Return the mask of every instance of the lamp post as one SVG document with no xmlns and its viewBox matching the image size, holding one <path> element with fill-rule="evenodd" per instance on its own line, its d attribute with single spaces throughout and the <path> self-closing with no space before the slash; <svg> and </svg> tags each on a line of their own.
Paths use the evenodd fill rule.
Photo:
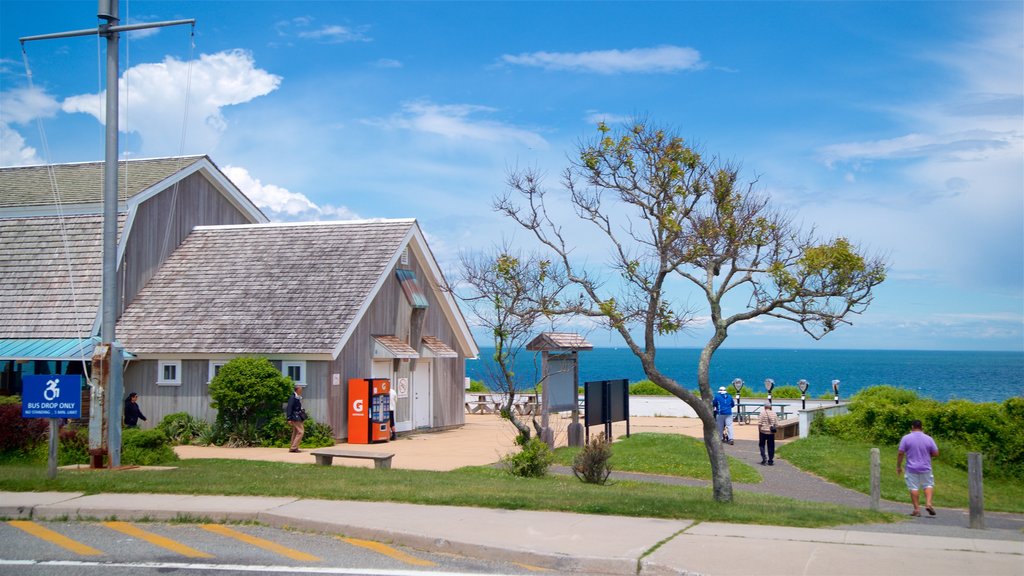
<svg viewBox="0 0 1024 576">
<path fill-rule="evenodd" d="M 835 404 L 839 404 L 839 390 L 840 380 L 834 379 L 831 384 L 834 392 L 834 396 Z"/>
<path fill-rule="evenodd" d="M 806 410 L 806 392 L 809 386 L 808 380 L 802 379 L 798 381 L 797 385 L 801 393 L 802 410 Z"/>
<path fill-rule="evenodd" d="M 772 401 L 772 391 L 775 384 L 773 379 L 769 378 L 764 381 L 764 385 L 767 392 L 767 399 L 769 403 Z"/>
</svg>

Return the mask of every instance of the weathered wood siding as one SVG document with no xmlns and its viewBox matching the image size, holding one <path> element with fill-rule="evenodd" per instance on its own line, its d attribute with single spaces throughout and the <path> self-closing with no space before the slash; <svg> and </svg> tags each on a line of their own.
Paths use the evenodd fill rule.
<svg viewBox="0 0 1024 576">
<path fill-rule="evenodd" d="M 159 363 L 155 360 L 137 360 L 129 363 L 124 373 L 124 383 L 125 397 L 131 392 L 137 392 L 140 396 L 138 401 L 140 408 L 149 421 L 140 423 L 140 427 L 153 428 L 167 415 L 179 412 L 186 412 L 195 417 L 213 423 L 216 417 L 216 410 L 210 407 L 211 399 L 209 395 L 208 376 L 209 360 L 182 360 L 181 365 L 181 386 L 156 385 Z M 119 399 L 122 403 L 124 398 Z"/>
<path fill-rule="evenodd" d="M 203 174 L 196 172 L 185 178 L 175 187 L 170 187 L 139 205 L 129 235 L 119 273 L 123 296 L 120 313 L 128 306 L 157 270 L 161 264 L 188 235 L 195 226 L 241 224 L 253 223 L 248 216 L 239 211 Z"/>
<path fill-rule="evenodd" d="M 195 417 L 214 423 L 218 411 L 210 407 L 212 400 L 209 393 L 209 359 L 186 360 L 182 362 L 181 386 L 157 385 L 158 361 L 154 360 L 132 361 L 124 372 L 125 397 L 132 391 L 140 394 L 139 404 L 148 421 L 139 423 L 142 428 L 152 428 L 167 415 L 184 411 Z M 319 422 L 326 422 L 328 414 L 326 396 L 329 381 L 327 361 L 306 361 L 306 388 L 304 392 L 303 405 L 310 417 Z M 282 360 L 271 359 L 271 363 L 280 371 L 282 366 Z"/>
<path fill-rule="evenodd" d="M 458 351 L 458 358 L 436 358 L 431 360 L 432 378 L 432 427 L 439 428 L 463 425 L 465 421 L 464 406 L 464 384 L 466 351 L 459 349 L 453 327 L 449 325 L 441 308 L 440 299 L 444 297 L 438 286 L 430 282 L 429 275 L 417 258 L 411 253 L 409 266 L 400 265 L 389 271 L 386 279 L 363 318 L 356 327 L 341 354 L 331 365 L 330 372 L 340 374 L 340 386 L 331 386 L 328 402 L 331 425 L 338 439 L 347 438 L 348 379 L 370 377 L 372 365 L 372 336 L 392 334 L 407 340 L 411 326 L 409 318 L 412 310 L 395 275 L 395 268 L 408 268 L 414 271 L 429 303 L 423 325 L 422 334 L 438 337 Z M 406 374 L 409 364 L 404 364 L 399 371 Z M 420 342 L 410 343 L 414 348 L 420 349 Z"/>
</svg>

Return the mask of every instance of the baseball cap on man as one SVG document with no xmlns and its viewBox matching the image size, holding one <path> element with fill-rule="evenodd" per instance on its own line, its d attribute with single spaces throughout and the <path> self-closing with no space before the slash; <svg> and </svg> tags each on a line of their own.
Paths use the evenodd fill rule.
<svg viewBox="0 0 1024 576">
<path fill-rule="evenodd" d="M 721 386 L 718 391 L 720 393 L 726 393 L 727 391 L 726 387 L 722 386 Z"/>
</svg>

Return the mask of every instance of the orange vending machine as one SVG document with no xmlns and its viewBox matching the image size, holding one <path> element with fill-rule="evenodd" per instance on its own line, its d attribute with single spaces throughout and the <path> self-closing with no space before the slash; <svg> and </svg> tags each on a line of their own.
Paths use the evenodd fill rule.
<svg viewBox="0 0 1024 576">
<path fill-rule="evenodd" d="M 390 382 L 388 379 L 375 378 L 371 379 L 349 379 L 349 399 L 348 443 L 357 444 L 364 444 L 389 441 L 390 435 L 389 412 L 390 408 L 389 403 Z"/>
</svg>

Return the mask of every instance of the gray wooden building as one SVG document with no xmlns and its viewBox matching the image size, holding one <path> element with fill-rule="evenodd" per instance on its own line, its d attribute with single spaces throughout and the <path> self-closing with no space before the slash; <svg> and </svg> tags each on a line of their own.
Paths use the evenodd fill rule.
<svg viewBox="0 0 1024 576">
<path fill-rule="evenodd" d="M 205 156 L 123 162 L 119 269 L 122 291 L 117 335 L 129 356 L 125 369 L 125 390 L 140 393 L 140 405 L 151 427 L 167 414 L 183 411 L 212 421 L 208 384 L 218 367 L 237 356 L 267 356 L 285 374 L 306 384 L 306 405 L 313 419 L 329 423 L 339 439 L 347 436 L 347 379 L 361 377 L 389 377 L 399 391 L 396 429 L 444 428 L 463 424 L 464 360 L 479 353 L 468 327 L 451 294 L 442 289 L 445 281 L 415 219 L 273 224 Z M 0 393 L 17 393 L 20 375 L 26 373 L 78 372 L 86 367 L 99 326 L 102 163 L 65 165 L 0 169 L 0 389 Z M 53 189 L 60 190 L 60 204 L 53 203 Z"/>
</svg>

